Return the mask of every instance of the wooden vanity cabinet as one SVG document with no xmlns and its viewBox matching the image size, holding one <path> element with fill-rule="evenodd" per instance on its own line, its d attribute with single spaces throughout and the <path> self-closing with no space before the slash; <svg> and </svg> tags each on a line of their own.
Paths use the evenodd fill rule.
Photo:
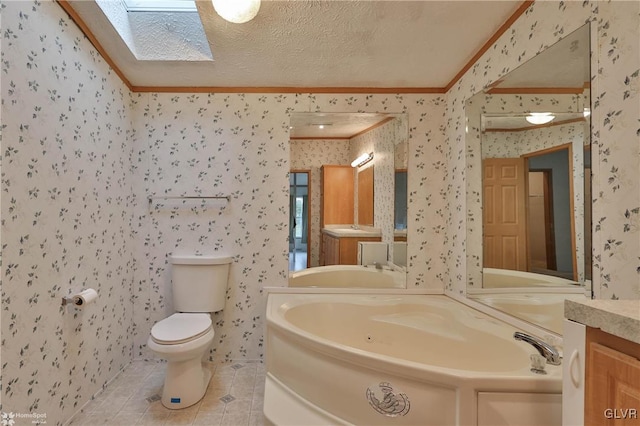
<svg viewBox="0 0 640 426">
<path fill-rule="evenodd" d="M 357 173 L 357 185 L 358 189 L 357 196 L 358 202 L 357 206 L 358 224 L 361 225 L 374 226 L 374 166 L 372 165 Z"/>
<path fill-rule="evenodd" d="M 640 344 L 635 343 L 604 332 L 599 329 L 587 327 L 586 336 L 586 353 L 585 420 L 585 426 L 606 426 L 611 425 L 640 426 Z"/>
<path fill-rule="evenodd" d="M 333 265 L 338 264 L 339 260 L 339 239 L 328 235 L 323 233 L 321 243 L 320 266 Z"/>
<path fill-rule="evenodd" d="M 322 233 L 322 244 L 321 265 L 357 265 L 357 260 L 358 242 L 381 242 L 381 237 L 335 237 Z"/>
<path fill-rule="evenodd" d="M 346 165 L 322 165 L 321 170 L 321 229 L 328 225 L 348 225 L 354 223 L 354 212 L 355 208 L 354 193 L 355 173 L 353 167 Z M 335 237 L 322 232 L 320 248 L 320 265 L 357 265 L 358 242 L 381 242 L 381 237 Z M 366 223 L 373 222 L 372 203 L 371 199 L 371 218 L 362 218 Z"/>
<path fill-rule="evenodd" d="M 333 224 L 350 224 L 354 223 L 354 169 L 348 165 L 323 165 L 321 168 L 321 188 L 320 192 L 321 200 L 321 228 Z"/>
</svg>

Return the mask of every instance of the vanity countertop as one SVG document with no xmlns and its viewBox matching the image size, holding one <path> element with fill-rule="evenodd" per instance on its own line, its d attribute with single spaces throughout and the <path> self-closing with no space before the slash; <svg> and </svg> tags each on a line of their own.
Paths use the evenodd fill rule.
<svg viewBox="0 0 640 426">
<path fill-rule="evenodd" d="M 566 318 L 603 331 L 621 338 L 640 344 L 640 300 L 600 300 L 587 300 L 581 301 L 565 300 L 564 310 Z"/>
<path fill-rule="evenodd" d="M 376 228 L 363 226 L 356 228 L 352 228 L 351 225 L 329 225 L 321 230 L 322 232 L 327 234 L 333 237 L 339 238 L 350 237 L 381 237 L 381 230 Z"/>
</svg>

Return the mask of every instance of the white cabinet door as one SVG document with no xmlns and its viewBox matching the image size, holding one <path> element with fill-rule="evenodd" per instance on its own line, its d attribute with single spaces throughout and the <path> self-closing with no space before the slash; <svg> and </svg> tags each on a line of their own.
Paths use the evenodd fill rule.
<svg viewBox="0 0 640 426">
<path fill-rule="evenodd" d="M 478 426 L 560 426 L 562 414 L 562 398 L 559 394 L 478 392 Z"/>
<path fill-rule="evenodd" d="M 586 327 L 582 324 L 565 319 L 563 333 L 563 397 L 562 422 L 563 426 L 579 426 L 584 424 L 585 363 L 586 359 L 585 343 Z"/>
</svg>

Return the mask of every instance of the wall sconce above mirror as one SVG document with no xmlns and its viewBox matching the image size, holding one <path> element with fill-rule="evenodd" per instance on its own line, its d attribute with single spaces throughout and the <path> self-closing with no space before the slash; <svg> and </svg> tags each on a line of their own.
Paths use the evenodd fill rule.
<svg viewBox="0 0 640 426">
<path fill-rule="evenodd" d="M 308 226 L 304 228 L 304 215 L 291 214 L 290 228 L 309 229 L 309 237 L 303 242 L 298 233 L 290 231 L 290 285 L 301 285 L 311 279 L 313 286 L 368 287 L 406 288 L 406 185 L 408 126 L 406 114 L 354 113 L 292 113 L 290 125 L 290 169 L 292 174 L 305 173 L 308 177 L 308 187 L 304 189 L 291 187 L 291 197 L 296 197 L 295 190 L 307 194 L 309 214 Z M 317 272 L 326 271 L 336 272 L 333 280 L 319 279 Z M 373 279 L 365 273 L 371 271 L 380 273 Z M 391 278 L 383 283 L 376 279 L 384 275 Z M 346 278 L 347 282 L 338 284 L 337 276 Z M 298 257 L 305 258 L 305 262 L 296 261 Z M 296 278 L 317 274 L 311 278 Z M 322 130 L 317 124 L 325 125 Z"/>
<path fill-rule="evenodd" d="M 374 156 L 373 152 L 369 152 L 371 153 L 366 153 L 362 154 L 358 157 L 352 162 L 351 163 L 351 167 L 355 168 L 356 167 L 360 167 L 366 164 L 372 160 Z"/>
<path fill-rule="evenodd" d="M 562 333 L 563 303 L 566 298 L 584 298 L 590 291 L 591 266 L 590 125 L 590 24 L 585 25 L 467 100 L 465 106 L 467 125 L 466 145 L 467 149 L 467 297 L 558 334 Z"/>
<path fill-rule="evenodd" d="M 525 118 L 528 123 L 535 125 L 540 125 L 548 123 L 554 120 L 555 116 L 549 112 L 530 112 Z"/>
</svg>

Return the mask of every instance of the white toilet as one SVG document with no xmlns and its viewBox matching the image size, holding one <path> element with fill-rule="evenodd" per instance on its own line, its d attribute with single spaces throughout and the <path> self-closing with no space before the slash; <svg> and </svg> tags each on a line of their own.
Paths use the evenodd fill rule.
<svg viewBox="0 0 640 426">
<path fill-rule="evenodd" d="M 225 304 L 229 269 L 232 257 L 194 256 L 172 256 L 172 290 L 175 313 L 167 318 L 160 321 L 153 326 L 147 344 L 149 349 L 168 361 L 161 403 L 169 409 L 178 409 L 190 406 L 198 402 L 204 395 L 211 377 L 210 371 L 202 366 L 202 359 L 212 344 L 214 335 L 210 313 L 222 310 Z"/>
</svg>

